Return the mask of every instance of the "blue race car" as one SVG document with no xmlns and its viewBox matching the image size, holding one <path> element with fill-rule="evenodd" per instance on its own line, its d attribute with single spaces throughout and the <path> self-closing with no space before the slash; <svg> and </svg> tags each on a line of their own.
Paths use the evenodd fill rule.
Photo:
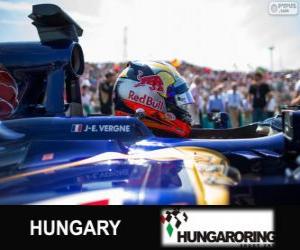
<svg viewBox="0 0 300 250">
<path fill-rule="evenodd" d="M 279 118 L 235 129 L 220 128 L 216 129 L 193 129 L 189 138 L 156 137 L 137 117 L 123 116 L 83 116 L 79 82 L 79 78 L 84 69 L 83 52 L 77 40 L 83 32 L 79 25 L 57 6 L 49 4 L 33 5 L 33 10 L 30 16 L 39 33 L 40 42 L 12 43 L 1 43 L 0 48 L 0 112 L 2 119 L 0 126 L 0 204 L 80 204 L 84 205 L 131 204 L 198 204 L 202 205 L 221 204 L 300 204 L 300 171 L 296 160 L 300 150 L 300 111 L 295 107 L 287 107 Z M 218 124 L 222 124 L 222 114 L 215 117 Z"/>
</svg>

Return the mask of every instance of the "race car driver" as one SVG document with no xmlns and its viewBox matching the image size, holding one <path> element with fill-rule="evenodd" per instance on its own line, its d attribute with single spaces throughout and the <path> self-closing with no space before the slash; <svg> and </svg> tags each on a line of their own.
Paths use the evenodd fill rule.
<svg viewBox="0 0 300 250">
<path fill-rule="evenodd" d="M 128 64 L 127 68 L 122 71 L 117 80 L 114 89 L 115 116 L 123 116 L 134 115 L 139 117 L 142 122 L 154 132 L 157 136 L 188 137 L 191 132 L 191 116 L 184 108 L 184 106 L 194 102 L 187 83 L 180 75 L 173 66 L 164 62 L 150 61 L 145 62 L 141 61 L 133 61 Z"/>
<path fill-rule="evenodd" d="M 17 85 L 14 79 L 4 67 L 0 65 L 0 120 L 3 119 L 9 118 L 14 112 L 18 104 L 17 95 L 18 97 L 18 90 Z"/>
</svg>

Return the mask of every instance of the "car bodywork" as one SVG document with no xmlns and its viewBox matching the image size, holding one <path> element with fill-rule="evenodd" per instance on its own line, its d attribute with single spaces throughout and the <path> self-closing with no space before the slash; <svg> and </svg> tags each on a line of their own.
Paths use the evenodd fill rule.
<svg viewBox="0 0 300 250">
<path fill-rule="evenodd" d="M 37 43 L 6 43 L 0 45 L 0 61 L 18 82 L 19 88 L 19 106 L 11 117 L 0 122 L 0 204 L 72 204 L 95 205 L 118 204 L 222 204 L 298 204 L 300 200 L 299 196 L 300 184 L 296 159 L 299 149 L 300 112 L 294 109 L 288 109 L 282 112 L 282 131 L 275 131 L 269 124 L 255 124 L 235 129 L 194 129 L 190 138 L 164 138 L 155 136 L 137 117 L 83 116 L 80 97 L 79 78 L 83 71 L 83 54 L 77 38 L 82 35 L 82 29 L 56 5 L 34 5 L 31 16 L 42 40 Z"/>
</svg>

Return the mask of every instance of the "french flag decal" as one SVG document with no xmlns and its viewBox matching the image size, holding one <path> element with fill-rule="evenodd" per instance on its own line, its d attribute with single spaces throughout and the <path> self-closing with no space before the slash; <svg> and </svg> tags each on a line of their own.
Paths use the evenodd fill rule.
<svg viewBox="0 0 300 250">
<path fill-rule="evenodd" d="M 83 128 L 83 125 L 81 124 L 72 124 L 72 127 L 71 132 L 75 132 L 79 133 L 82 132 Z"/>
</svg>

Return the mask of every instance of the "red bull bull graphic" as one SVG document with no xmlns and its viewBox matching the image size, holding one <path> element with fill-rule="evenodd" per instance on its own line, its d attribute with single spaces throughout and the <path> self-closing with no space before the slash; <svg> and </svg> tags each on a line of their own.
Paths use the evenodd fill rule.
<svg viewBox="0 0 300 250">
<path fill-rule="evenodd" d="M 156 100 L 152 97 L 145 94 L 146 95 L 141 96 L 137 95 L 134 91 L 130 91 L 128 96 L 128 100 L 145 105 L 146 106 L 153 108 L 160 111 L 164 111 L 164 108 L 163 101 L 158 101 Z"/>
<path fill-rule="evenodd" d="M 163 93 L 164 91 L 164 85 L 162 80 L 159 76 L 155 75 L 152 75 L 148 76 L 141 76 L 139 77 L 139 81 L 138 83 L 134 85 L 134 87 L 147 86 L 148 86 L 151 91 L 154 91 L 159 93 Z"/>
<path fill-rule="evenodd" d="M 17 95 L 18 95 L 17 86 L 14 80 L 11 75 L 7 72 L 2 70 L 0 70 L 0 119 L 5 118 L 11 115 L 15 110 L 18 104 Z"/>
</svg>

